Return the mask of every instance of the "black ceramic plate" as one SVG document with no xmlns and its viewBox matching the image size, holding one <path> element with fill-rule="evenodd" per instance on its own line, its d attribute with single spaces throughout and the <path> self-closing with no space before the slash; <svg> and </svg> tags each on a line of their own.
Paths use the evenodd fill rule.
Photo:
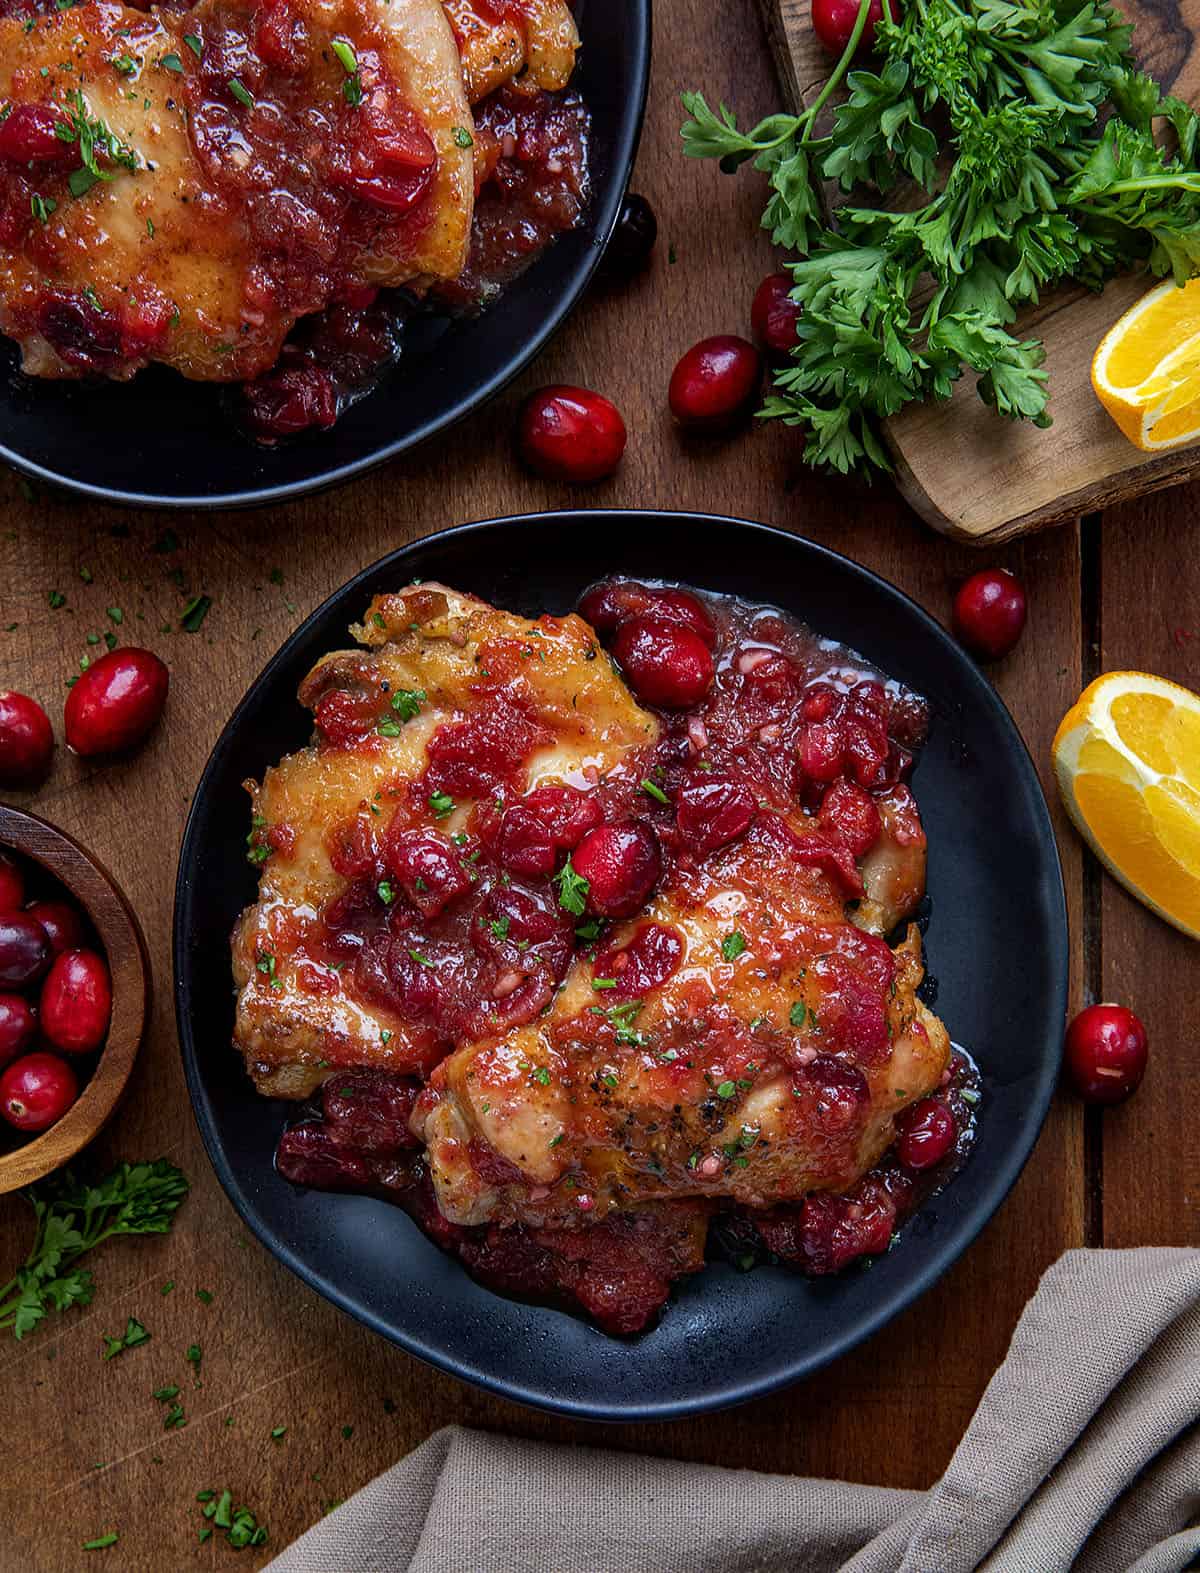
<svg viewBox="0 0 1200 1573">
<path fill-rule="evenodd" d="M 386 557 L 337 592 L 303 624 L 266 668 L 225 728 L 201 779 L 183 844 L 175 910 L 177 1014 L 189 1086 L 204 1140 L 222 1183 L 247 1224 L 279 1259 L 328 1299 L 424 1360 L 511 1398 L 593 1419 L 663 1418 L 728 1405 L 793 1381 L 850 1349 L 929 1288 L 981 1230 L 1014 1182 L 1040 1130 L 1056 1077 L 1067 997 L 1067 923 L 1061 875 L 1047 808 L 1028 754 L 992 686 L 941 628 L 902 594 L 861 567 L 803 540 L 764 526 L 705 516 L 636 512 L 576 512 L 495 521 L 452 529 Z M 940 984 L 937 1007 L 955 1039 L 975 1052 L 986 1081 L 978 1141 L 963 1171 L 904 1228 L 894 1250 L 864 1269 L 814 1282 L 773 1267 L 744 1274 L 718 1263 L 678 1287 L 659 1325 L 633 1341 L 614 1340 L 569 1314 L 505 1300 L 476 1284 L 398 1209 L 381 1200 L 297 1190 L 275 1174 L 271 1155 L 291 1106 L 257 1098 L 230 1043 L 233 1016 L 228 939 L 237 913 L 254 897 L 255 877 L 243 854 L 249 804 L 241 783 L 308 739 L 312 723 L 293 695 L 315 658 L 342 645 L 374 593 L 433 577 L 528 615 L 569 610 L 586 584 L 608 572 L 672 579 L 783 606 L 928 697 L 934 725 L 914 781 L 929 839 L 929 965 Z"/>
<path fill-rule="evenodd" d="M 578 0 L 574 7 L 584 44 L 573 83 L 592 110 L 592 200 L 581 228 L 559 238 L 492 310 L 476 320 L 429 319 L 379 387 L 347 411 L 334 428 L 273 449 L 259 447 L 239 432 L 228 391 L 186 381 L 164 368 L 150 368 L 128 384 L 47 382 L 20 376 L 15 345 L 0 337 L 0 457 L 33 478 L 105 500 L 159 507 L 229 507 L 277 501 L 340 482 L 397 455 L 472 412 L 503 388 L 538 352 L 582 295 L 612 232 L 632 167 L 643 115 L 650 60 L 650 0 Z"/>
</svg>

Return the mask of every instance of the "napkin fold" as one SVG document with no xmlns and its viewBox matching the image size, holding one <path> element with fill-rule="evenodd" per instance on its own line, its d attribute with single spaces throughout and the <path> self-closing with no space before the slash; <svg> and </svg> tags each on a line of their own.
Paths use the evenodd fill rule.
<svg viewBox="0 0 1200 1573">
<path fill-rule="evenodd" d="M 926 1493 L 740 1471 L 581 1447 L 553 1446 L 451 1427 L 441 1430 L 301 1537 L 270 1564 L 269 1573 L 821 1573 L 1067 1573 L 1180 1573 L 1200 1554 L 1200 1250 L 1143 1247 L 1132 1251 L 1070 1251 L 1045 1274 L 943 1478 Z"/>
</svg>

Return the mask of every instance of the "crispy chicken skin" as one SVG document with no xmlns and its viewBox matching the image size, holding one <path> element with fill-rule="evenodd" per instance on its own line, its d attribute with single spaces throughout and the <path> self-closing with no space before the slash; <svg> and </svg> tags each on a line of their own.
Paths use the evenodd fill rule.
<svg viewBox="0 0 1200 1573">
<path fill-rule="evenodd" d="M 152 359 L 195 379 L 243 381 L 271 367 L 296 318 L 327 305 L 334 273 L 343 287 L 394 286 L 457 278 L 467 257 L 474 193 L 473 155 L 462 129 L 472 127 L 454 36 L 437 0 L 289 0 L 303 65 L 275 79 L 286 83 L 285 112 L 309 129 L 281 180 L 277 163 L 257 182 L 248 166 L 266 144 L 246 138 L 251 122 L 268 138 L 267 109 L 213 99 L 197 85 L 203 62 L 189 38 L 211 55 L 227 23 L 253 28 L 253 17 L 234 0 L 205 0 L 184 14 L 93 1 L 38 18 L 32 29 L 16 16 L 0 20 L 0 104 L 43 107 L 103 123 L 123 150 L 121 163 L 101 157 L 105 177 L 77 196 L 68 185 L 70 161 L 34 167 L 45 222 L 28 221 L 17 240 L 0 240 L 0 330 L 19 340 L 27 373 L 68 378 L 89 371 L 127 378 Z M 332 138 L 354 134 L 375 113 L 414 113 L 436 149 L 437 166 L 417 217 L 355 199 L 341 227 L 338 255 L 281 274 L 271 234 L 296 234 L 310 224 L 315 192 L 330 189 L 320 163 Z M 122 325 L 123 336 L 108 365 L 71 358 L 68 332 L 52 327 L 54 310 L 79 312 L 78 299 Z M 349 45 L 357 58 L 364 97 L 353 111 L 344 100 L 345 70 L 330 48 L 335 40 Z"/>
<path fill-rule="evenodd" d="M 428 748 L 436 732 L 499 716 L 535 728 L 535 746 L 512 782 L 516 793 L 550 783 L 575 782 L 611 770 L 657 737 L 657 722 L 633 700 L 579 617 L 525 619 L 429 583 L 375 599 L 353 634 L 359 647 L 330 654 L 317 663 L 301 685 L 299 699 L 331 728 L 339 707 L 363 707 L 366 732 L 341 746 L 324 735 L 267 771 L 261 785 L 250 782 L 258 847 L 265 850 L 258 901 L 243 914 L 234 933 L 234 969 L 238 995 L 235 1041 L 259 1090 L 271 1096 L 302 1098 L 335 1066 L 418 1067 L 435 1060 L 447 1044 L 432 1027 L 412 1023 L 356 987 L 352 965 L 335 970 L 315 947 L 320 916 L 352 883 L 330 860 L 341 844 L 364 836 L 383 844 L 391 834 L 426 829 L 439 838 L 464 837 L 476 797 L 456 789 L 454 811 L 439 820 L 428 806 Z M 390 701 L 402 691 L 421 694 L 419 713 L 400 723 Z M 475 981 L 484 993 L 497 979 L 486 967 Z M 520 969 L 519 954 L 506 959 Z"/>
<path fill-rule="evenodd" d="M 454 1223 L 519 1222 L 537 1225 L 579 1216 L 582 1195 L 591 1218 L 653 1198 L 726 1196 L 757 1209 L 823 1189 L 846 1190 L 894 1140 L 894 1115 L 938 1086 L 950 1056 L 946 1029 L 914 995 L 923 973 L 915 928 L 895 951 L 846 922 L 843 894 L 824 870 L 796 865 L 790 841 L 773 816 L 764 816 L 744 840 L 709 857 L 662 890 L 644 914 L 622 926 L 596 958 L 576 962 L 549 1014 L 507 1035 L 462 1048 L 439 1067 L 418 1114 L 440 1209 Z M 678 947 L 676 966 L 665 983 L 645 987 L 637 954 L 656 924 L 658 948 Z M 735 931 L 746 949 L 729 959 L 722 944 Z M 798 818 L 789 830 L 803 837 L 806 823 Z"/>
</svg>

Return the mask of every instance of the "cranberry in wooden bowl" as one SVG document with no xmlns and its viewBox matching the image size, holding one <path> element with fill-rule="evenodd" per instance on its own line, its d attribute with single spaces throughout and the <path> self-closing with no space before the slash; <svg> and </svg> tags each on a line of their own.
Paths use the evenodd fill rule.
<svg viewBox="0 0 1200 1573">
<path fill-rule="evenodd" d="M 25 981 L 0 991 L 0 1194 L 29 1184 L 67 1163 L 90 1142 L 113 1112 L 136 1061 L 149 1005 L 150 970 L 137 920 L 112 878 L 96 860 L 66 833 L 31 814 L 0 804 L 0 900 L 20 903 L 14 911 L 0 911 L 0 952 L 8 928 L 18 940 L 22 959 L 39 948 L 37 966 L 24 965 Z M 26 930 L 41 939 L 38 948 L 27 940 Z"/>
</svg>

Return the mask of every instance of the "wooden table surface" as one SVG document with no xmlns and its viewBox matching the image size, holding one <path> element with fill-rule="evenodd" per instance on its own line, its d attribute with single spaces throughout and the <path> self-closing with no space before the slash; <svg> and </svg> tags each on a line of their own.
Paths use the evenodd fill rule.
<svg viewBox="0 0 1200 1573">
<path fill-rule="evenodd" d="M 430 1370 L 332 1309 L 247 1238 L 204 1157 L 188 1104 L 172 1015 L 169 933 L 176 855 L 191 792 L 224 719 L 276 646 L 332 588 L 390 548 L 457 520 L 583 503 L 704 509 L 771 521 L 835 548 L 879 571 L 945 620 L 956 581 L 984 562 L 925 530 L 885 482 L 871 486 L 817 477 L 801 467 L 794 433 L 761 427 L 718 444 L 683 441 L 666 414 L 666 382 L 677 355 L 703 333 L 747 331 L 750 294 L 773 260 L 758 226 L 761 186 L 749 171 L 734 181 L 680 156 L 678 91 L 695 86 L 757 118 L 779 97 L 753 0 L 659 0 L 651 105 L 634 184 L 657 208 L 662 240 L 650 274 L 629 286 L 595 291 L 539 363 L 488 411 L 410 458 L 334 494 L 264 513 L 177 517 L 130 514 L 51 496 L 28 497 L 14 476 L 0 476 L 0 629 L 0 684 L 33 692 L 57 719 L 67 679 L 113 603 L 124 608 L 123 636 L 157 649 L 173 670 L 168 716 L 152 742 L 128 762 L 99 768 L 60 753 L 50 780 L 37 794 L 14 796 L 78 836 L 110 867 L 140 912 L 157 979 L 153 1022 L 126 1101 L 93 1154 L 97 1162 L 167 1154 L 187 1171 L 193 1190 L 170 1237 L 112 1242 L 98 1253 L 96 1301 L 1 1349 L 0 1566 L 30 1573 L 94 1565 L 80 1543 L 114 1529 L 120 1545 L 95 1564 L 152 1572 L 226 1562 L 224 1542 L 197 1546 L 197 1490 L 229 1487 L 261 1515 L 276 1550 L 440 1426 L 455 1422 L 565 1442 L 600 1443 L 679 1459 L 925 1487 L 943 1470 L 1041 1272 L 1070 1246 L 1200 1243 L 1200 1151 L 1182 1089 L 1194 1050 L 1196 950 L 1101 874 L 1054 805 L 1071 910 L 1074 996 L 1125 999 L 1148 1022 L 1153 1062 L 1144 1088 L 1128 1107 L 1100 1118 L 1060 1096 L 1021 1182 L 981 1239 L 931 1293 L 872 1341 L 804 1385 L 726 1414 L 668 1424 L 599 1428 L 525 1411 Z M 1200 688 L 1200 488 L 1193 485 L 1057 529 L 996 554 L 1026 582 L 1032 614 L 1022 645 L 992 673 L 1050 787 L 1048 749 L 1056 723 L 1091 674 L 1114 667 L 1143 668 Z M 604 389 L 624 411 L 632 438 L 620 475 L 584 496 L 524 475 L 510 453 L 513 411 L 529 386 L 561 379 Z M 24 1255 L 31 1224 L 24 1202 L 0 1199 L 1 1275 Z M 151 1342 L 104 1364 L 101 1339 L 134 1315 L 151 1330 Z M 187 1427 L 166 1432 L 152 1389 L 178 1381 L 185 1392 Z M 197 591 L 214 601 L 201 633 L 162 632 Z M 203 1387 L 193 1390 L 183 1351 L 194 1341 L 203 1347 Z M 168 524 L 180 538 L 176 552 L 155 551 Z M 67 607 L 50 610 L 49 589 L 65 592 Z"/>
</svg>

